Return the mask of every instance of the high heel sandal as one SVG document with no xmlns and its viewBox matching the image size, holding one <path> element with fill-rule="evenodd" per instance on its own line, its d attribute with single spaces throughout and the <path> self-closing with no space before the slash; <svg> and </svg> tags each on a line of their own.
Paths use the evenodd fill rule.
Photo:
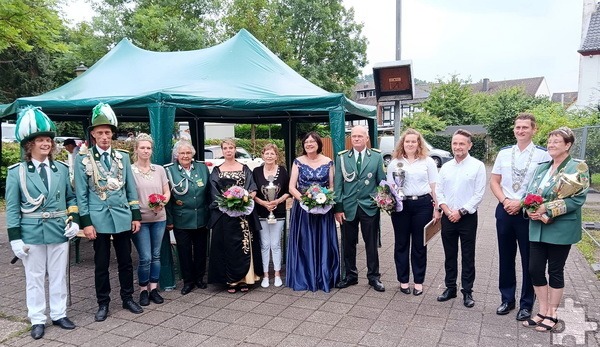
<svg viewBox="0 0 600 347">
<path fill-rule="evenodd" d="M 546 317 L 538 313 L 536 316 L 542 319 L 538 322 L 530 318 L 527 319 L 522 323 L 524 327 L 532 328 L 538 326 L 538 324 L 542 322 Z"/>
<path fill-rule="evenodd" d="M 244 284 L 240 286 L 240 292 L 245 293 L 249 291 L 249 287 L 245 284 Z"/>
<path fill-rule="evenodd" d="M 227 290 L 227 292 L 231 294 L 235 294 L 237 291 L 237 287 L 235 286 L 229 286 Z"/>
</svg>

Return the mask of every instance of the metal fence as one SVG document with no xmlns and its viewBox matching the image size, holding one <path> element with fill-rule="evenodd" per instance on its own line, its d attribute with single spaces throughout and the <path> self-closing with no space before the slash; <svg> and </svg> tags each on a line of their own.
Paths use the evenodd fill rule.
<svg viewBox="0 0 600 347">
<path fill-rule="evenodd" d="M 576 139 L 570 154 L 575 158 L 585 160 L 589 168 L 591 174 L 600 173 L 600 126 L 588 126 L 580 128 L 573 129 Z"/>
</svg>

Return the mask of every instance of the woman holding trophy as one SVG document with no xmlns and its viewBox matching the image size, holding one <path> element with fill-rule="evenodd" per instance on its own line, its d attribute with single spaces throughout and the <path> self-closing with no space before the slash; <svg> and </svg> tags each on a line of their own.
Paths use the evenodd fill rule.
<svg viewBox="0 0 600 347">
<path fill-rule="evenodd" d="M 561 127 L 549 133 L 547 144 L 548 152 L 552 159 L 550 162 L 540 163 L 534 174 L 522 203 L 529 217 L 530 258 L 529 271 L 539 305 L 539 313 L 534 317 L 523 322 L 525 327 L 533 327 L 538 331 L 553 331 L 558 328 L 557 309 L 562 299 L 564 284 L 564 268 L 571 246 L 581 240 L 581 208 L 585 201 L 589 186 L 589 171 L 585 162 L 571 158 L 569 152 L 575 140 L 573 132 L 568 127 Z M 546 266 L 548 270 L 548 280 L 546 276 Z"/>
<path fill-rule="evenodd" d="M 265 145 L 262 151 L 262 158 L 264 161 L 264 165 L 257 167 L 253 170 L 253 177 L 258 188 L 257 193 L 254 199 L 257 205 L 255 210 L 258 214 L 262 230 L 260 231 L 261 241 L 261 248 L 264 276 L 261 283 L 262 288 L 269 287 L 269 272 L 270 254 L 273 258 L 274 278 L 274 283 L 275 287 L 279 287 L 283 285 L 280 273 L 282 260 L 281 245 L 281 237 L 285 222 L 286 214 L 286 209 L 285 202 L 289 196 L 288 189 L 289 176 L 287 171 L 282 165 L 278 165 L 278 161 L 280 157 L 278 147 L 274 144 L 269 143 Z"/>
<path fill-rule="evenodd" d="M 397 275 L 397 279 L 400 283 L 400 291 L 405 294 L 411 293 L 409 286 L 410 268 L 412 267 L 414 286 L 411 294 L 418 296 L 422 294 L 427 262 L 427 249 L 423 239 L 423 227 L 433 219 L 438 223 L 442 215 L 437 208 L 437 200 L 435 194 L 435 186 L 438 179 L 438 173 L 436 165 L 432 158 L 428 156 L 428 151 L 423 136 L 417 131 L 413 129 L 407 129 L 401 136 L 396 146 L 392 160 L 387 169 L 387 180 L 395 191 L 397 198 L 402 199 L 402 210 L 396 209 L 391 215 L 395 238 L 394 257 Z"/>
</svg>

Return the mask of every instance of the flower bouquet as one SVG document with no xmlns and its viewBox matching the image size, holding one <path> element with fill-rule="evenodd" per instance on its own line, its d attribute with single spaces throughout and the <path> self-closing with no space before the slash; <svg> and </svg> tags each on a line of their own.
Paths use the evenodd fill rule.
<svg viewBox="0 0 600 347">
<path fill-rule="evenodd" d="M 242 187 L 234 185 L 230 187 L 220 195 L 216 197 L 217 204 L 220 211 L 232 217 L 238 217 L 248 215 L 253 212 L 254 202 L 250 197 L 248 191 Z"/>
<path fill-rule="evenodd" d="M 528 212 L 532 213 L 536 211 L 540 206 L 543 202 L 543 198 L 541 195 L 530 193 L 529 192 L 521 202 L 521 206 Z"/>
<path fill-rule="evenodd" d="M 383 179 L 377 187 L 376 193 L 373 197 L 373 199 L 379 209 L 388 213 L 389 214 L 392 212 L 398 212 L 402 211 L 403 207 L 402 201 L 396 194 L 395 190 L 391 188 L 388 182 Z"/>
<path fill-rule="evenodd" d="M 300 206 L 306 211 L 313 214 L 324 214 L 328 212 L 332 207 L 335 204 L 334 199 L 334 193 L 330 190 L 317 184 L 312 184 L 304 193 L 301 198 Z"/>
<path fill-rule="evenodd" d="M 155 214 L 156 215 L 165 204 L 166 197 L 165 196 L 161 194 L 154 193 L 149 195 L 148 200 L 148 206 Z"/>
</svg>

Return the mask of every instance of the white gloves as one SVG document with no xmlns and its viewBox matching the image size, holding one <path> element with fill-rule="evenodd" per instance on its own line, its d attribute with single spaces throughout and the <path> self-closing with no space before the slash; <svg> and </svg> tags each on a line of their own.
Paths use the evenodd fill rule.
<svg viewBox="0 0 600 347">
<path fill-rule="evenodd" d="M 80 229 L 78 224 L 74 222 L 72 222 L 65 227 L 65 232 L 63 235 L 69 239 L 69 240 L 76 236 Z"/>
<path fill-rule="evenodd" d="M 10 242 L 12 250 L 16 257 L 20 259 L 22 259 L 28 255 L 27 251 L 29 250 L 29 247 L 25 246 L 24 241 L 23 243 L 22 239 L 20 239 L 11 241 Z"/>
</svg>

